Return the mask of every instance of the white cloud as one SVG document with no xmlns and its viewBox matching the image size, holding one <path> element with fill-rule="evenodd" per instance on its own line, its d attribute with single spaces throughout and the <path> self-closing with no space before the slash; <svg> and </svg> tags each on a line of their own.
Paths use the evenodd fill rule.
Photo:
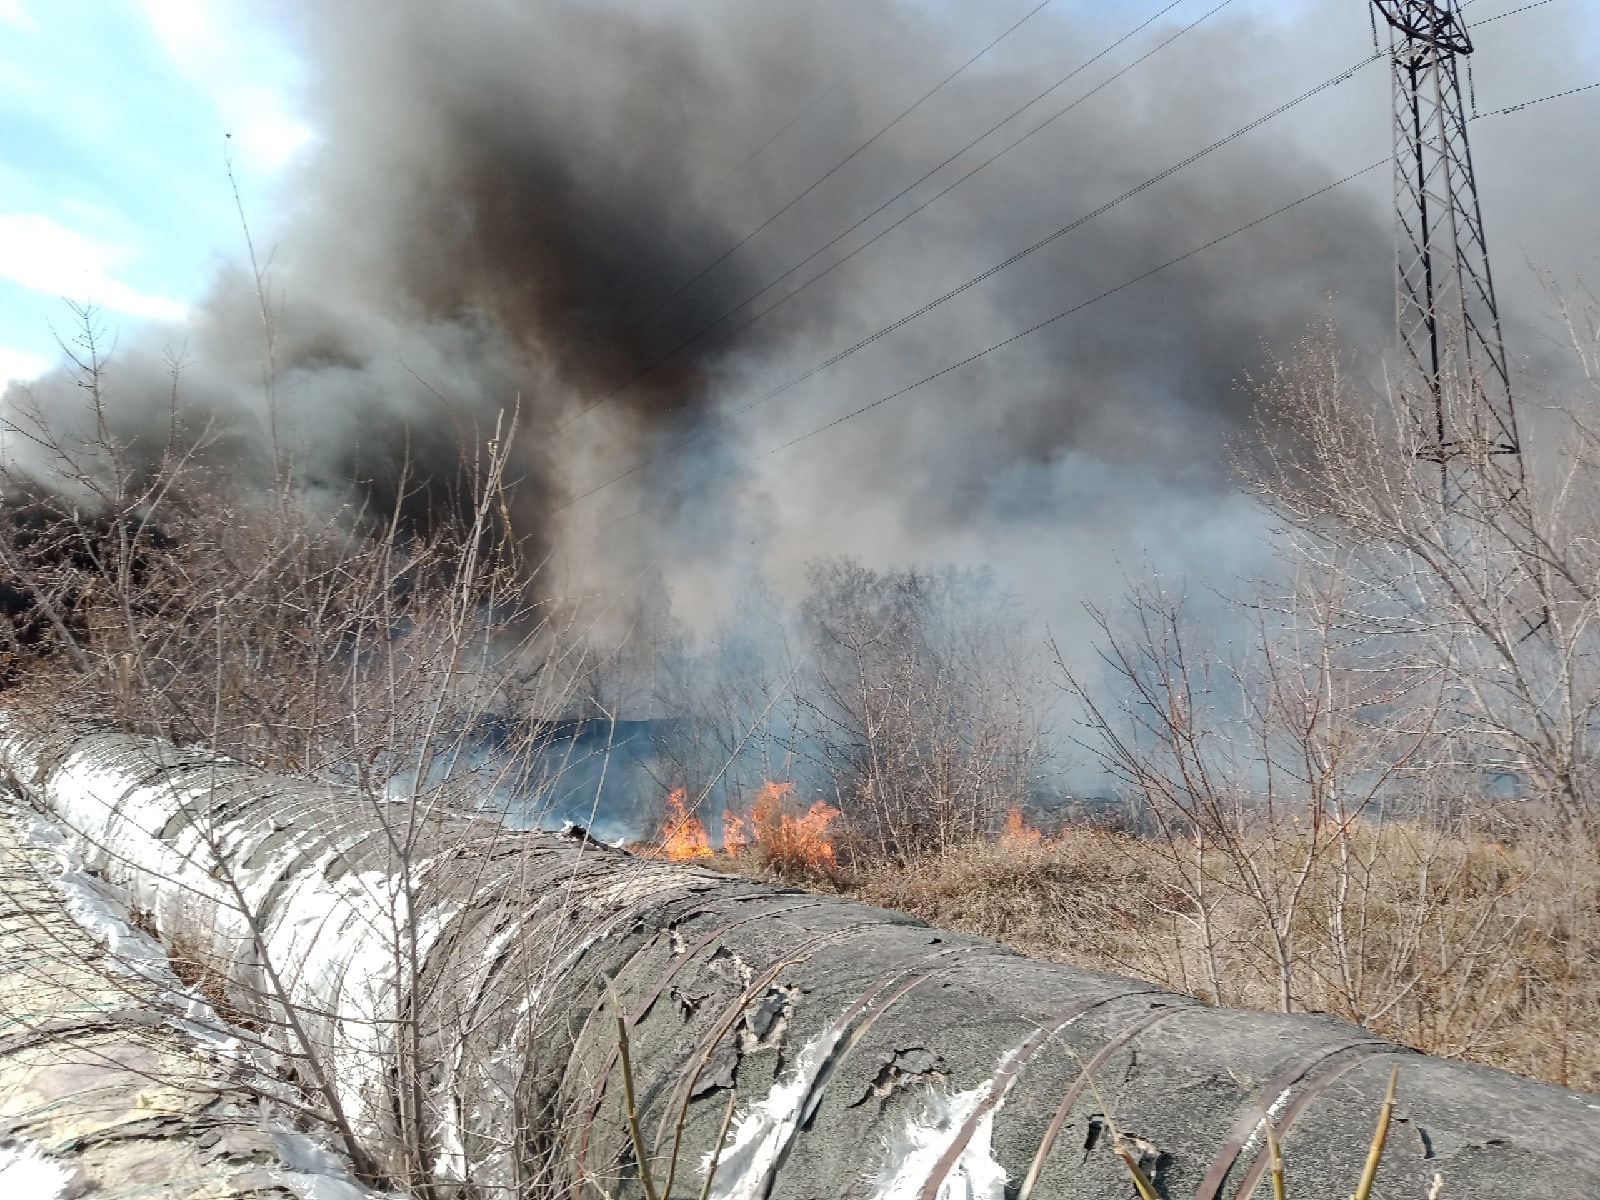
<svg viewBox="0 0 1600 1200">
<path fill-rule="evenodd" d="M 136 0 L 136 6 L 155 35 L 174 62 L 187 73 L 202 68 L 207 61 L 226 49 L 217 19 L 215 5 L 204 0 Z"/>
<path fill-rule="evenodd" d="M 271 173 L 284 166 L 315 139 L 311 129 L 274 105 L 258 103 L 242 91 L 232 98 L 219 98 L 219 109 L 230 128 L 231 138 L 248 166 L 263 173 Z"/>
<path fill-rule="evenodd" d="M 0 0 L 0 22 L 31 32 L 38 28 L 37 20 L 28 13 L 21 0 Z"/>
<path fill-rule="evenodd" d="M 283 97 L 294 68 L 285 50 L 273 44 L 257 17 L 230 0 L 132 0 L 179 73 L 209 98 L 245 165 L 266 174 L 276 171 L 314 139 L 311 128 L 294 116 Z"/>
<path fill-rule="evenodd" d="M 184 305 L 169 298 L 140 291 L 116 278 L 112 272 L 130 256 L 125 248 L 101 242 L 38 213 L 0 213 L 0 278 L 39 292 L 91 303 L 131 316 L 168 321 L 182 320 L 187 311 Z"/>
<path fill-rule="evenodd" d="M 10 382 L 25 382 L 33 380 L 44 373 L 51 365 L 50 361 L 40 356 L 12 347 L 0 345 L 0 391 Z"/>
</svg>

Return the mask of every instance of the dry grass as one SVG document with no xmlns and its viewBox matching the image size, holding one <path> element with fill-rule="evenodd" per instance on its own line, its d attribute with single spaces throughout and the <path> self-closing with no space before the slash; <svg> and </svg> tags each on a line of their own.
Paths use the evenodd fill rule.
<svg viewBox="0 0 1600 1200">
<path fill-rule="evenodd" d="M 166 947 L 169 965 L 182 984 L 193 989 L 209 1003 L 218 1016 L 232 1028 L 258 1034 L 264 1031 L 265 1025 L 240 1008 L 229 993 L 226 972 L 218 966 L 198 939 L 191 936 L 178 936 L 171 939 Z"/>
<path fill-rule="evenodd" d="M 1339 902 L 1333 870 L 1313 879 L 1313 902 L 1304 906 L 1297 933 L 1295 1009 L 1336 1013 L 1422 1051 L 1493 1065 L 1574 1088 L 1600 1091 L 1600 863 L 1594 848 L 1540 838 L 1511 845 L 1477 833 L 1446 834 L 1415 824 L 1391 823 L 1380 832 L 1360 831 L 1353 842 L 1362 855 L 1361 894 L 1344 898 L 1346 926 L 1361 921 L 1351 989 L 1341 982 L 1332 927 Z M 1241 890 L 1228 888 L 1224 861 L 1215 864 L 1212 930 L 1223 994 L 1208 994 L 1203 938 L 1186 887 L 1160 844 L 1104 830 L 1070 826 L 1050 840 L 1004 837 L 950 848 L 908 864 L 859 864 L 800 882 L 917 916 L 940 926 L 988 936 L 1036 957 L 1141 978 L 1230 1006 L 1268 1010 L 1279 1006 L 1274 960 L 1259 919 Z M 758 858 L 718 858 L 722 868 L 764 875 Z M 1284 871 L 1297 867 L 1292 841 L 1279 849 Z"/>
<path fill-rule="evenodd" d="M 864 866 L 847 877 L 846 888 L 852 895 L 869 903 L 908 911 L 935 924 L 994 937 L 1030 955 L 1116 972 L 1150 974 L 1148 941 L 1161 909 L 1157 901 L 1164 887 L 1159 866 L 1130 838 L 1093 829 L 1077 829 L 1049 843 L 1009 838 L 958 846 L 903 868 L 890 864 Z"/>
</svg>

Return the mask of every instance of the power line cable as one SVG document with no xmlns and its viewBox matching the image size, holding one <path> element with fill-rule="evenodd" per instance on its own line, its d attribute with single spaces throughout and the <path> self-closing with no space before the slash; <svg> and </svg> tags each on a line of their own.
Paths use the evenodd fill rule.
<svg viewBox="0 0 1600 1200">
<path fill-rule="evenodd" d="M 720 190 L 781 137 L 865 68 L 860 65 L 840 74 L 827 86 L 816 94 L 796 113 L 715 182 L 695 193 L 697 200 Z M 866 64 L 875 64 L 882 53 L 895 41 L 918 23 L 919 18 L 912 18 L 901 23 L 865 55 Z"/>
<path fill-rule="evenodd" d="M 772 457 L 973 363 L 1007 346 L 1042 330 L 1290 211 L 1391 163 L 1391 156 L 1380 159 L 1189 250 L 1017 333 L 1011 335 L 935 372 L 753 456 L 758 460 Z M 608 527 L 633 519 L 648 510 L 646 506 L 607 523 Z"/>
<path fill-rule="evenodd" d="M 1594 82 L 1521 102 L 1507 107 L 1474 114 L 1474 119 L 1493 116 L 1513 114 L 1539 104 L 1599 88 L 1600 81 Z"/>
<path fill-rule="evenodd" d="M 1114 208 L 1317 95 L 1353 77 L 1361 69 L 1384 56 L 1374 52 L 1357 63 L 1170 166 L 932 300 L 715 421 L 707 422 L 674 444 L 642 460 L 557 506 L 557 510 L 575 505 L 703 437 L 707 433 L 790 390 L 903 327 Z"/>
<path fill-rule="evenodd" d="M 691 288 L 872 146 L 951 82 L 971 67 L 1054 0 L 1041 0 L 1033 8 L 937 83 L 818 178 L 784 204 L 780 208 L 669 295 L 630 328 L 636 328 L 655 317 L 676 299 Z"/>
<path fill-rule="evenodd" d="M 1539 8 L 1556 0 L 1534 0 L 1534 2 L 1525 4 L 1520 7 L 1496 14 L 1496 15 L 1472 22 L 1470 27 L 1475 28 L 1515 15 Z"/>
<path fill-rule="evenodd" d="M 756 457 L 767 458 L 808 440 L 973 363 L 1002 348 L 1031 335 L 1212 248 L 1390 163 L 1391 155 L 1378 160 L 1229 232 L 1213 239 L 1092 297 L 893 392 L 816 427 L 807 432 L 771 448 Z M 1486 116 L 1516 113 L 1536 104 L 1600 87 L 1600 80 L 1592 83 L 1482 114 Z"/>
<path fill-rule="evenodd" d="M 1276 217 L 1338 188 L 1391 162 L 1391 158 L 1387 156 L 1228 232 L 1193 248 L 1119 284 L 912 383 L 770 449 L 757 456 L 763 458 L 779 453 L 975 362 L 994 352 L 1031 335 L 1258 226 Z"/>
<path fill-rule="evenodd" d="M 755 456 L 759 459 L 772 457 L 973 363 L 1013 343 L 1042 330 L 1296 208 L 1393 162 L 1389 155 L 1232 230 L 1195 247 L 1090 298 L 895 391 L 830 420 Z M 1522 111 L 1535 104 L 1600 88 L 1600 80 L 1482 115 L 1503 115 Z M 665 456 L 657 455 L 558 507 L 568 507 Z M 1360 70 L 1367 63 L 1384 55 L 1380 50 L 1368 59 L 1306 94 L 1311 95 Z M 607 527 L 633 519 L 647 510 L 647 506 L 607 523 Z M 711 426 L 718 426 L 762 403 L 759 399 Z M 671 447 L 668 452 L 679 449 L 701 436 L 705 429 Z M 1516 12 L 1538 7 L 1550 0 L 1541 0 Z M 1274 114 L 1270 114 L 1245 128 L 1253 128 Z M 1237 134 L 1212 145 L 1224 144 Z"/>
<path fill-rule="evenodd" d="M 557 431 L 578 420 L 665 364 L 737 313 L 846 238 L 952 162 L 1154 23 L 1186 0 L 1171 0 L 1165 7 L 1026 102 L 872 210 L 834 238 L 762 285 L 607 393 L 594 400 L 556 426 Z M 784 296 L 720 336 L 712 345 L 724 344 L 933 204 L 992 163 L 1148 60 L 1232 2 L 1223 1 L 1011 142 L 912 209 Z"/>
<path fill-rule="evenodd" d="M 1477 120 L 1486 116 L 1506 115 L 1545 101 L 1560 98 L 1597 87 L 1600 83 L 1587 85 L 1541 97 L 1502 109 L 1480 112 L 1477 107 L 1477 100 L 1473 83 L 1472 58 L 1467 58 L 1467 69 L 1472 111 L 1469 120 Z M 1494 22 L 1540 8 L 1556 0 L 1533 0 L 1520 6 L 1471 23 L 1471 28 L 1475 29 Z M 1477 0 L 1466 0 L 1463 10 Z"/>
<path fill-rule="evenodd" d="M 1486 18 L 1467 23 L 1470 31 L 1488 24 L 1542 7 L 1556 0 L 1533 0 L 1531 2 Z M 1465 61 L 1469 100 L 1471 111 L 1470 119 L 1475 120 L 1484 115 L 1497 115 L 1493 113 L 1483 114 L 1478 111 L 1475 90 L 1473 59 L 1469 54 Z M 1378 40 L 1375 10 L 1373 6 L 1369 6 L 1369 13 L 1372 17 L 1373 38 L 1374 48 L 1378 47 Z M 1478 0 L 1465 0 L 1459 7 L 1459 11 L 1463 13 L 1475 4 Z"/>
</svg>

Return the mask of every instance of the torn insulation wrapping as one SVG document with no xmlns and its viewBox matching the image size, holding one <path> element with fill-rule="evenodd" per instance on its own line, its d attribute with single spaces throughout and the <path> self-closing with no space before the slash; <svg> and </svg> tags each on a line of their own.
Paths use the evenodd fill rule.
<svg viewBox="0 0 1600 1200">
<path fill-rule="evenodd" d="M 77 863 L 73 839 L 46 820 L 20 813 L 0 798 L 0 1193 L 25 1200 L 164 1196 L 200 1200 L 378 1200 L 378 1194 L 357 1182 L 347 1159 L 291 1125 L 295 1108 L 275 1101 L 272 1074 L 250 1055 L 210 1005 L 175 975 L 161 946 L 134 925 L 120 889 Z"/>
<path fill-rule="evenodd" d="M 726 1198 L 1091 1198 L 1130 1194 L 1130 1177 L 1102 1128 L 1137 1129 L 1141 1163 L 1162 1195 L 1225 1200 L 1247 1193 L 1264 1170 L 1261 1113 L 1272 1112 L 1297 1197 L 1345 1200 L 1360 1172 L 1391 1064 L 1401 1064 L 1400 1102 L 1377 1183 L 1381 1195 L 1427 1195 L 1437 1177 L 1453 1200 L 1514 1200 L 1600 1193 L 1600 1099 L 1484 1068 L 1416 1055 L 1333 1017 L 1225 1011 L 1130 980 L 1029 960 L 982 939 L 938 931 L 902 915 L 617 852 L 586 838 L 518 831 L 425 804 L 275 776 L 201 752 L 103 731 L 32 733 L 8 729 L 0 755 L 20 790 L 70 832 L 80 869 L 135 896 L 167 944 L 200 942 L 231 1007 L 260 1028 L 312 1107 L 337 1110 L 380 1162 L 403 1134 L 417 1141 L 436 1196 L 514 1197 L 537 1180 L 622 1197 L 641 1195 L 640 1165 L 625 1119 L 616 1018 L 605 999 L 612 980 L 623 1006 L 644 1157 L 658 1186 L 672 1172 L 675 1194 L 698 1194 L 714 1161 L 711 1195 Z M 731 1091 L 737 1103 L 724 1145 L 716 1145 Z"/>
</svg>

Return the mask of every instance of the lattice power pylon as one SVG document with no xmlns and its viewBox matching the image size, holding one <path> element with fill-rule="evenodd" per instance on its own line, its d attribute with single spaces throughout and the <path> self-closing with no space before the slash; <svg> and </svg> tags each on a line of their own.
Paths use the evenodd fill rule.
<svg viewBox="0 0 1600 1200">
<path fill-rule="evenodd" d="M 1397 327 L 1406 367 L 1413 375 L 1406 388 L 1416 399 L 1423 443 L 1418 456 L 1439 463 L 1445 481 L 1460 462 L 1496 464 L 1509 474 L 1512 492 L 1521 493 L 1522 465 L 1511 387 L 1468 139 L 1468 116 L 1463 101 L 1459 68 L 1474 48 L 1455 0 L 1371 0 L 1390 30 L 1398 271 Z"/>
</svg>

